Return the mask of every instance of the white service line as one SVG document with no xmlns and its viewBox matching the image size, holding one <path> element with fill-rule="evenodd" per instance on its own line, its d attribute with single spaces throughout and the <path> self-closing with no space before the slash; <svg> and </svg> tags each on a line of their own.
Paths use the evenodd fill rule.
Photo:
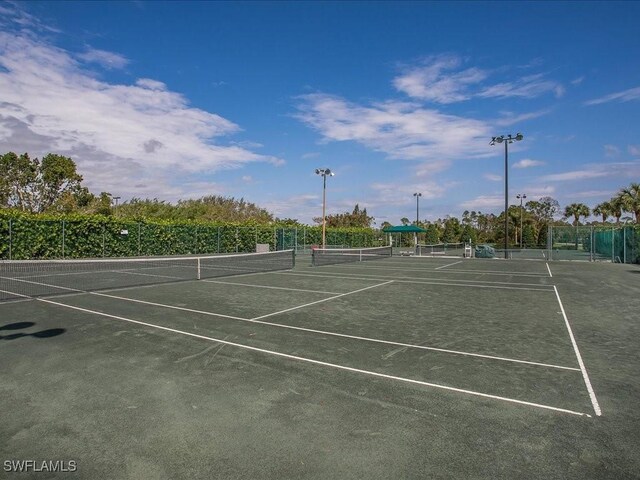
<svg viewBox="0 0 640 480">
<path fill-rule="evenodd" d="M 580 367 L 581 372 L 592 403 L 592 405 L 597 416 L 601 416 L 602 414 L 601 410 L 596 397 L 585 366 L 578 348 L 578 346 L 573 334 L 571 327 L 556 286 L 554 284 L 554 290 L 560 306 L 570 338 L 572 344 Z"/>
<path fill-rule="evenodd" d="M 331 297 L 312 302 L 287 309 L 280 311 L 271 313 L 253 318 L 252 320 L 257 320 L 268 317 L 303 308 L 320 303 L 336 299 L 344 296 L 353 294 L 357 293 L 389 284 L 394 282 L 390 279 L 389 281 L 359 289 L 354 291 L 344 293 Z"/>
<path fill-rule="evenodd" d="M 478 280 L 444 280 L 446 281 L 424 279 L 404 280 L 412 277 L 393 277 L 393 282 L 421 285 L 433 285 L 459 287 L 494 288 L 497 289 L 508 289 L 534 291 L 544 291 L 553 292 L 551 285 L 534 284 L 524 283 L 496 282 L 482 282 Z M 323 274 L 307 273 L 285 272 L 273 272 L 278 274 L 300 276 L 319 277 L 324 278 L 373 281 L 374 280 L 382 281 L 388 279 L 377 277 L 358 277 L 353 274 L 339 273 L 341 274 Z M 476 282 L 474 283 L 458 283 L 460 282 Z M 538 288 L 526 288 L 528 287 L 540 287 Z"/>
<path fill-rule="evenodd" d="M 256 319 L 250 319 L 221 314 L 184 307 L 158 303 L 126 297 L 123 297 L 96 292 L 89 292 L 93 295 L 101 296 L 154 306 L 209 316 L 226 318 L 241 321 L 285 329 L 350 339 L 395 346 L 406 348 L 418 349 L 479 358 L 532 365 L 565 370 L 580 371 L 578 368 L 523 360 L 482 354 L 473 353 L 406 343 L 352 335 L 335 332 L 270 322 Z"/>
<path fill-rule="evenodd" d="M 408 271 L 424 272 L 427 273 L 432 272 L 431 268 L 394 267 L 373 265 L 372 266 L 370 261 L 365 267 L 360 263 L 332 264 L 313 267 L 307 267 L 306 270 L 314 270 L 321 269 L 327 271 L 332 271 L 332 269 L 347 270 L 353 270 L 359 268 L 369 270 L 380 270 L 391 271 L 398 270 L 403 272 Z M 544 277 L 548 277 L 546 273 L 537 273 L 515 272 L 492 270 L 467 270 L 453 269 L 455 270 L 444 271 L 444 273 L 487 274 L 498 276 Z"/>
<path fill-rule="evenodd" d="M 170 332 L 244 349 L 313 364 L 366 375 L 393 380 L 465 394 L 523 405 L 580 416 L 590 416 L 584 413 L 556 407 L 504 397 L 463 389 L 436 384 L 428 382 L 380 373 L 312 359 L 259 348 L 215 338 L 184 331 L 118 316 L 74 306 L 45 299 L 38 299 L 38 301 L 93 314 Z"/>
<path fill-rule="evenodd" d="M 550 278 L 551 277 L 553 277 L 552 273 L 551 272 L 550 267 L 548 263 L 546 263 L 546 266 L 548 270 Z"/>
<path fill-rule="evenodd" d="M 233 282 L 227 282 L 223 281 L 211 280 L 204 279 L 203 282 L 230 285 L 231 285 L 260 288 L 280 290 L 293 291 L 303 292 L 310 293 L 315 293 L 331 295 L 338 295 L 340 292 L 332 292 L 313 290 L 301 289 L 285 287 L 271 286 L 252 284 L 248 284 Z"/>
<path fill-rule="evenodd" d="M 441 266 L 434 269 L 434 270 L 438 270 L 454 265 L 464 262 L 462 261 L 458 261 L 453 263 Z"/>
</svg>

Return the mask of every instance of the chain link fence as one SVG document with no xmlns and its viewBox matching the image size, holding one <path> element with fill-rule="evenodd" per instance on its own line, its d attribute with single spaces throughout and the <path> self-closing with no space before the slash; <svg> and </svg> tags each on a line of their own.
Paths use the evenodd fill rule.
<svg viewBox="0 0 640 480">
<path fill-rule="evenodd" d="M 640 263 L 640 226 L 624 226 L 620 227 L 610 226 L 550 226 L 548 230 L 548 260 L 557 260 L 609 261 L 616 263 Z"/>
<path fill-rule="evenodd" d="M 296 249 L 299 253 L 310 252 L 312 246 L 322 244 L 321 227 L 281 228 L 270 226 L 198 225 L 167 224 L 93 219 L 71 220 L 44 220 L 22 217 L 18 218 L 0 218 L 0 259 L 8 260 L 155 256 L 162 255 L 189 255 L 256 252 L 256 244 L 268 244 L 270 251 Z M 328 229 L 326 235 L 328 246 L 351 247 L 368 247 L 382 245 L 383 236 L 372 230 L 362 231 L 344 231 Z"/>
</svg>

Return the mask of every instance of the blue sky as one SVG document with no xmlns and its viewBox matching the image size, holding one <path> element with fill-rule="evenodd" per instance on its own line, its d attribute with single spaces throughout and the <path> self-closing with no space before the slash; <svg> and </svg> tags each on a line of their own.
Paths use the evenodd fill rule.
<svg viewBox="0 0 640 480">
<path fill-rule="evenodd" d="M 51 151 L 73 157 L 92 192 L 108 191 L 123 198 L 157 198 L 172 201 L 212 194 L 245 198 L 283 218 L 290 217 L 308 223 L 321 214 L 322 180 L 313 171 L 324 166 L 337 172 L 327 183 L 328 213 L 350 211 L 357 202 L 376 218 L 377 224 L 415 218 L 415 192 L 421 192 L 420 218 L 430 220 L 471 210 L 499 213 L 504 205 L 504 148 L 488 144 L 493 135 L 524 133 L 524 141 L 510 145 L 509 187 L 511 204 L 519 192 L 532 199 L 551 195 L 563 205 L 581 201 L 592 207 L 640 178 L 640 2 L 631 2 L 161 2 L 0 2 L 0 151 L 28 152 L 38 156 Z"/>
</svg>

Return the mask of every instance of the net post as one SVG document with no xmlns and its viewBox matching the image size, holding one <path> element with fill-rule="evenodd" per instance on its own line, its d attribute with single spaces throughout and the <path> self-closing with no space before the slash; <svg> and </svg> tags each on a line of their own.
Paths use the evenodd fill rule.
<svg viewBox="0 0 640 480">
<path fill-rule="evenodd" d="M 200 280 L 201 280 L 201 259 L 199 258 L 197 258 L 197 279 Z"/>
<path fill-rule="evenodd" d="M 296 248 L 292 249 L 292 268 L 294 268 L 296 263 Z"/>
</svg>

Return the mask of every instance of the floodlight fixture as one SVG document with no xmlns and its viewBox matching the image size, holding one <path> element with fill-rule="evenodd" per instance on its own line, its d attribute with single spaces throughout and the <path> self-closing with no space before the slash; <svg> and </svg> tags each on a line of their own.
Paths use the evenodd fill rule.
<svg viewBox="0 0 640 480">
<path fill-rule="evenodd" d="M 504 214 L 505 218 L 504 223 L 504 251 L 505 259 L 508 259 L 508 187 L 508 147 L 509 143 L 513 143 L 515 141 L 521 141 L 523 138 L 523 134 L 518 132 L 514 137 L 511 134 L 492 137 L 490 144 L 492 146 L 500 143 L 505 142 L 505 205 Z"/>
<path fill-rule="evenodd" d="M 326 248 L 326 177 L 336 175 L 328 168 L 315 168 L 315 174 L 323 176 L 323 201 L 322 224 L 322 249 Z"/>
</svg>

